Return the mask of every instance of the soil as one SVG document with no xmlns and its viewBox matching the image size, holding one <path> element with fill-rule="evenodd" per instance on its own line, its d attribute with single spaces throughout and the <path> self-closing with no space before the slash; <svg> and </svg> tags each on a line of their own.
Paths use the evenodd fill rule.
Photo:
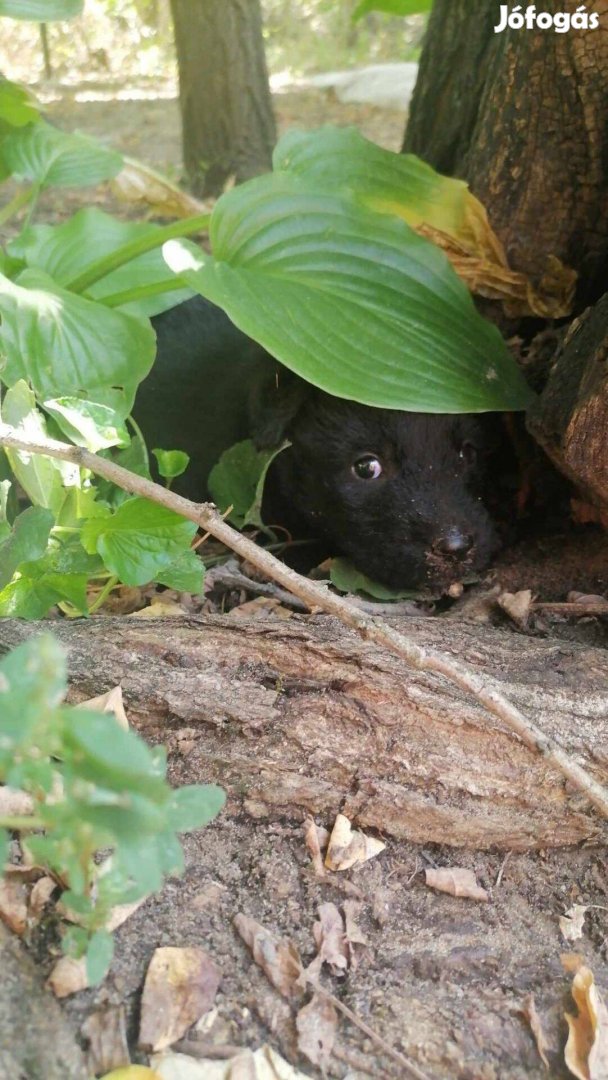
<svg viewBox="0 0 608 1080">
<path fill-rule="evenodd" d="M 321 882 L 314 876 L 300 826 L 280 819 L 257 821 L 229 804 L 216 823 L 185 839 L 187 866 L 183 878 L 169 880 L 161 894 L 151 898 L 116 933 L 116 954 L 109 977 L 99 989 L 77 994 L 64 1005 L 77 1030 L 94 1009 L 110 1004 L 125 1005 L 132 1046 L 136 1043 L 140 994 L 146 968 L 156 946 L 203 945 L 223 971 L 216 1019 L 205 1041 L 254 1048 L 267 1041 L 294 1061 L 293 1027 L 280 1021 L 280 1001 L 232 927 L 235 914 L 242 911 L 297 944 L 306 963 L 316 954 L 312 932 L 320 902 L 343 903 L 349 884 L 359 892 L 363 905 L 359 923 L 368 940 L 357 967 L 341 979 L 325 974 L 323 983 L 391 1046 L 410 1057 L 430 1077 L 457 1077 L 466 1080 L 520 1080 L 547 1075 L 522 1008 L 532 993 L 548 1042 L 551 1077 L 569 1076 L 563 1062 L 566 1027 L 563 1010 L 575 1011 L 569 992 L 572 976 L 565 972 L 559 957 L 574 947 L 594 971 L 598 984 L 608 993 L 608 862 L 605 848 L 581 848 L 530 854 L 483 853 L 436 846 L 426 849 L 392 839 L 383 853 L 364 866 Z M 116 95 L 116 87 L 90 84 L 69 90 L 48 105 L 48 117 L 65 128 L 86 131 L 178 178 L 181 130 L 173 88 L 165 87 L 166 97 L 149 98 L 144 85 Z M 565 561 L 562 557 L 571 540 L 560 537 L 506 557 L 498 574 L 504 588 L 536 588 L 545 599 L 564 599 L 570 588 L 603 593 L 608 586 L 608 559 L 602 535 L 591 532 L 594 562 L 575 545 Z M 313 127 L 323 123 L 352 123 L 386 147 L 399 148 L 405 115 L 363 106 L 344 106 L 317 90 L 275 96 L 280 131 L 294 125 Z M 345 1060 L 333 1060 L 331 1075 L 356 1077 L 406 1074 L 367 1037 L 342 1019 L 339 1037 Z M 423 869 L 435 866 L 468 866 L 491 895 L 488 904 L 442 895 L 425 886 Z M 125 216 L 125 210 L 104 190 L 97 192 L 58 192 L 45 196 L 46 209 L 56 221 L 93 201 L 109 211 Z M 170 765 L 172 783 L 193 782 L 187 763 L 189 734 L 172 729 Z M 558 919 L 573 902 L 589 906 L 582 938 L 570 946 L 560 934 Z M 593 633 L 604 639 L 604 622 L 593 619 Z M 312 1075 L 322 1075 L 299 1058 L 296 1065 Z M 43 949 L 39 962 L 49 963 Z"/>
</svg>

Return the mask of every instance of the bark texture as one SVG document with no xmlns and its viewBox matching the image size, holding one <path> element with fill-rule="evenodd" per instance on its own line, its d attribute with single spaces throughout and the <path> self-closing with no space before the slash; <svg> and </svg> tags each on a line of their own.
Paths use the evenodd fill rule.
<svg viewBox="0 0 608 1080">
<path fill-rule="evenodd" d="M 253 816 L 296 817 L 312 812 L 328 824 L 339 810 L 363 825 L 412 841 L 524 850 L 572 844 L 603 837 L 607 828 L 581 796 L 568 790 L 563 777 L 478 706 L 441 678 L 413 671 L 329 618 L 294 617 L 285 624 L 256 622 L 232 616 L 177 620 L 94 619 L 88 622 L 55 622 L 52 629 L 68 648 L 73 700 L 81 700 L 121 683 L 131 721 L 147 738 L 167 742 L 182 784 L 203 779 L 219 781 Z M 443 649 L 501 681 L 503 691 L 603 783 L 608 779 L 608 708 L 605 692 L 608 658 L 605 651 L 526 637 L 499 630 L 432 619 L 406 621 L 406 629 L 419 644 Z M 39 631 L 41 626 L 0 619 L 0 653 Z"/>
<path fill-rule="evenodd" d="M 530 411 L 527 418 L 529 430 L 549 455 L 561 472 L 573 480 L 585 498 L 600 511 L 599 518 L 608 526 L 608 388 L 608 293 L 596 306 L 572 324 L 562 347 L 557 354 L 546 386 L 538 402 Z"/>
<path fill-rule="evenodd" d="M 238 183 L 270 169 L 276 134 L 264 52 L 260 0 L 171 0 L 179 73 L 184 163 L 191 188 L 198 195 L 207 196 L 220 194 L 226 181 L 233 175 Z"/>
<path fill-rule="evenodd" d="M 485 206 L 515 270 L 527 272 L 537 284 L 548 269 L 547 260 L 554 255 L 580 274 L 579 303 L 597 300 L 605 288 L 608 259 L 608 159 L 605 117 L 608 113 L 608 0 L 599 0 L 591 7 L 600 17 L 600 29 L 558 33 L 536 29 L 493 33 L 499 22 L 500 0 L 436 0 L 428 29 L 403 149 L 417 154 L 444 173 L 465 178 Z M 549 0 L 537 10 L 576 13 L 577 0 Z"/>
</svg>

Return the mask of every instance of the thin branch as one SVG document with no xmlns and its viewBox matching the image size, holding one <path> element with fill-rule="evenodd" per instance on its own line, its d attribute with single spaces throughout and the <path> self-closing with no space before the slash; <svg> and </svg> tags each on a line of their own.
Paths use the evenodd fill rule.
<svg viewBox="0 0 608 1080">
<path fill-rule="evenodd" d="M 429 671 L 442 676 L 471 695 L 518 736 L 529 749 L 540 754 L 559 771 L 608 819 L 608 791 L 585 769 L 579 765 L 552 739 L 503 695 L 498 684 L 448 656 L 422 647 L 383 622 L 377 622 L 357 609 L 348 601 L 316 583 L 298 574 L 224 522 L 212 503 L 196 504 L 164 488 L 82 448 L 51 440 L 26 439 L 6 425 L 0 423 L 0 445 L 16 450 L 40 454 L 67 461 L 89 470 L 129 492 L 150 499 L 192 521 L 303 601 L 312 610 L 320 610 L 334 616 L 356 631 L 365 639 L 390 650 L 418 670 Z"/>
</svg>

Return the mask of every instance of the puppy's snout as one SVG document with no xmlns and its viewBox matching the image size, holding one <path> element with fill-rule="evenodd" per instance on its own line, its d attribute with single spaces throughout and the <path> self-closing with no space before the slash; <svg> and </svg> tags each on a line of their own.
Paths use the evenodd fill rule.
<svg viewBox="0 0 608 1080">
<path fill-rule="evenodd" d="M 434 545 L 437 552 L 444 555 L 460 557 L 464 557 L 471 549 L 474 543 L 474 538 L 469 534 L 465 534 L 457 527 L 451 527 L 445 533 Z"/>
</svg>

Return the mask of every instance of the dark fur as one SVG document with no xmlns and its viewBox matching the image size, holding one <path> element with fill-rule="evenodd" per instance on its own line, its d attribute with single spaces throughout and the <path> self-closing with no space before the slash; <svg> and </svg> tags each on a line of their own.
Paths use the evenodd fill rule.
<svg viewBox="0 0 608 1080">
<path fill-rule="evenodd" d="M 487 458 L 494 442 L 495 418 L 471 416 L 435 416 L 373 408 L 330 396 L 292 375 L 240 333 L 216 307 L 197 298 L 154 320 L 160 341 L 155 375 L 144 383 L 135 412 L 147 437 L 151 427 L 162 433 L 162 443 L 188 450 L 196 464 L 192 480 L 180 486 L 183 493 L 199 499 L 205 497 L 204 478 L 209 470 L 209 443 L 216 457 L 218 449 L 248 435 L 260 446 L 278 445 L 285 437 L 293 444 L 278 456 L 269 473 L 263 515 L 269 524 L 284 525 L 296 536 L 312 535 L 324 540 L 330 553 L 347 555 L 360 570 L 391 588 L 442 587 L 485 568 L 499 546 L 496 530 L 482 500 Z M 352 469 L 356 462 L 366 455 L 376 456 L 384 470 L 378 479 L 360 479 Z M 221 394 L 233 414 L 218 436 L 208 432 L 211 419 L 221 417 Z M 174 421 L 174 431 L 167 430 L 167 409 Z M 156 410 L 155 425 L 145 418 Z"/>
</svg>

